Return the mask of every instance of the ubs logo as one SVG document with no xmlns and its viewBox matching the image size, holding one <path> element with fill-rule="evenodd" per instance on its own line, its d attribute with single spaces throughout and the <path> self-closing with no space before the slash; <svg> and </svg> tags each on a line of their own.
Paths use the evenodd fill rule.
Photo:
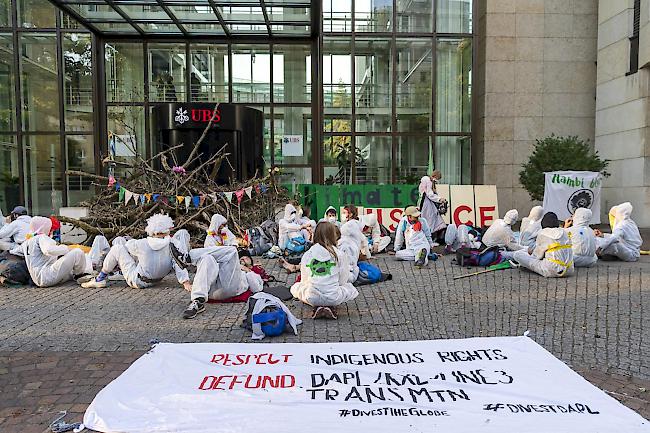
<svg viewBox="0 0 650 433">
<path fill-rule="evenodd" d="M 181 107 L 176 110 L 176 115 L 174 119 L 176 122 L 182 125 L 190 119 L 188 115 L 187 110 L 182 107 Z"/>
</svg>

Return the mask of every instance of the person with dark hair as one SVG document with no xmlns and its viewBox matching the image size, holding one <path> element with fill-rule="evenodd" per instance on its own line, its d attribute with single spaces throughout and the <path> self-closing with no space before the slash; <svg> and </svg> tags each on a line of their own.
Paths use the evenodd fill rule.
<svg viewBox="0 0 650 433">
<path fill-rule="evenodd" d="M 573 253 L 571 241 L 564 229 L 559 227 L 560 223 L 556 214 L 549 212 L 542 219 L 541 225 L 543 229 L 539 231 L 536 240 L 535 247 L 530 247 L 529 251 L 524 249 L 513 252 L 513 260 L 517 262 L 522 266 L 540 275 L 551 278 L 557 278 L 571 275 L 574 271 Z"/>
<path fill-rule="evenodd" d="M 300 281 L 295 283 L 291 288 L 292 295 L 313 308 L 312 318 L 322 318 L 337 319 L 336 307 L 357 297 L 359 292 L 349 281 L 349 262 L 347 256 L 339 251 L 337 246 L 340 236 L 340 232 L 336 226 L 328 222 L 322 222 L 317 225 L 314 235 L 314 244 L 302 257 L 300 267 Z"/>
<path fill-rule="evenodd" d="M 30 232 L 29 227 L 31 218 L 27 213 L 27 209 L 22 206 L 16 206 L 9 216 L 9 222 L 0 228 L 0 251 L 9 251 L 15 248 L 25 242 L 27 234 Z"/>
<path fill-rule="evenodd" d="M 341 221 L 343 223 L 344 223 L 351 220 L 357 220 L 359 219 L 357 206 L 350 204 L 345 206 L 342 212 Z"/>
<path fill-rule="evenodd" d="M 324 216 L 318 221 L 321 222 L 329 222 L 336 225 L 340 230 L 341 224 L 342 223 L 338 221 L 337 216 L 338 215 L 337 210 L 333 206 L 329 206 L 326 210 Z"/>
</svg>

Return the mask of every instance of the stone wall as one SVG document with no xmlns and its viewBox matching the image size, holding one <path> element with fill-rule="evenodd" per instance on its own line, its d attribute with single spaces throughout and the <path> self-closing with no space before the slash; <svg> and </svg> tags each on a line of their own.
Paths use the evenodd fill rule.
<svg viewBox="0 0 650 433">
<path fill-rule="evenodd" d="M 476 72 L 476 142 L 474 146 L 474 168 L 477 183 L 497 184 L 501 213 L 513 207 L 526 215 L 532 204 L 528 195 L 518 182 L 518 173 L 530 154 L 536 139 L 551 135 L 575 135 L 594 141 L 597 40 L 597 14 L 598 0 L 489 0 L 478 2 L 478 44 Z"/>
</svg>

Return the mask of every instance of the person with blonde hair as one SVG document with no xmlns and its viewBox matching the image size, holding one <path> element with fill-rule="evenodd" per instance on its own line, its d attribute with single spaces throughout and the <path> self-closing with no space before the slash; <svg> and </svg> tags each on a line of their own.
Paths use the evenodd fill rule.
<svg viewBox="0 0 650 433">
<path fill-rule="evenodd" d="M 307 304 L 313 307 L 312 318 L 321 318 L 338 319 L 336 307 L 357 297 L 359 291 L 349 282 L 350 274 L 349 258 L 336 247 L 340 237 L 340 232 L 335 225 L 328 222 L 321 222 L 316 227 L 313 246 L 302 256 L 300 267 L 300 281 L 295 283 L 291 288 L 292 295 Z"/>
</svg>

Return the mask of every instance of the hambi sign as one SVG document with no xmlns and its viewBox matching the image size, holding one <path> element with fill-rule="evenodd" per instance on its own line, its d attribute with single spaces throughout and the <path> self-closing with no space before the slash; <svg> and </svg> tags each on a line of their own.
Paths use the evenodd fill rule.
<svg viewBox="0 0 650 433">
<path fill-rule="evenodd" d="M 592 210 L 592 217 L 591 224 L 600 224 L 600 208 L 601 196 L 602 176 L 599 172 L 576 171 L 558 171 L 545 173 L 545 185 L 543 206 L 546 212 L 554 212 L 560 219 L 565 220 L 571 216 L 578 207 L 587 208 Z"/>
<path fill-rule="evenodd" d="M 635 433 L 649 431 L 647 421 L 590 384 L 526 336 L 402 342 L 297 344 L 159 344 L 97 395 L 84 416 L 85 426 L 102 432 L 226 432 L 279 431 L 290 433 L 309 431 L 365 432 L 450 431 L 457 433 L 494 432 L 568 433 L 617 432 Z"/>
</svg>

